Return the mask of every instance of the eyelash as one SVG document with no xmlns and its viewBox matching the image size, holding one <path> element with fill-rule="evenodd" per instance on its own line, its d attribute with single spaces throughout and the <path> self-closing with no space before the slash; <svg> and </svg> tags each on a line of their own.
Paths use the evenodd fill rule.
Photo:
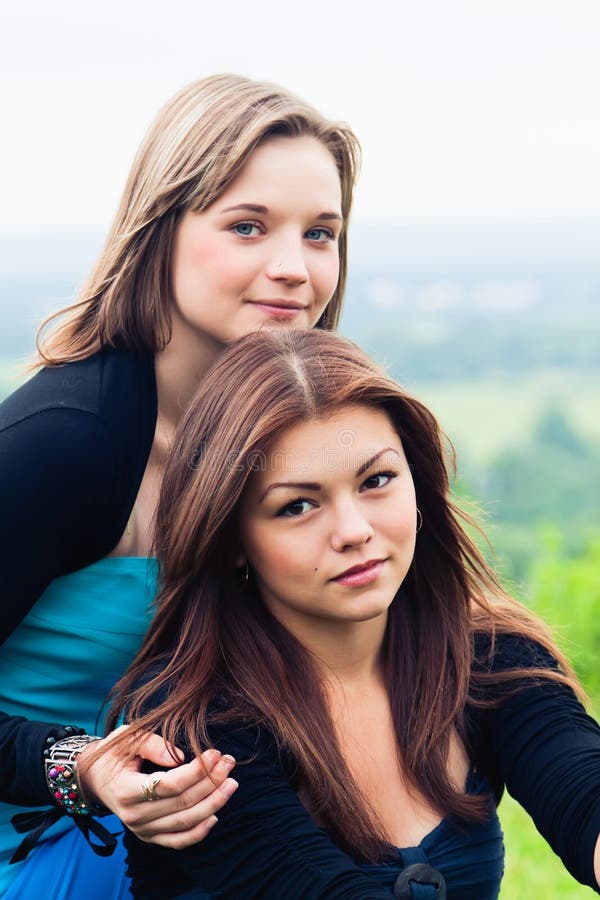
<svg viewBox="0 0 600 900">
<path fill-rule="evenodd" d="M 395 477 L 396 479 L 398 473 L 393 471 L 386 471 L 388 470 L 374 473 L 367 478 L 363 483 L 362 488 L 369 481 L 375 478 L 384 477 L 388 479 L 384 484 L 376 485 L 373 489 L 381 488 L 387 486 Z"/>
<path fill-rule="evenodd" d="M 384 477 L 388 479 L 384 484 L 378 484 L 366 490 L 377 490 L 386 487 L 393 479 L 397 477 L 398 473 L 388 470 L 374 473 L 367 478 L 361 485 L 361 490 L 371 480 L 377 478 Z M 297 515 L 286 515 L 292 507 L 301 503 L 307 503 L 312 504 L 314 502 L 304 497 L 298 497 L 283 506 L 276 514 L 277 517 L 300 518 L 307 513 L 304 512 Z"/>
<path fill-rule="evenodd" d="M 238 236 L 244 239 L 250 239 L 257 236 L 253 234 L 242 234 L 236 230 L 243 226 L 250 226 L 259 229 L 260 233 L 264 235 L 264 228 L 262 224 L 258 222 L 247 220 L 237 222 L 230 226 L 229 230 Z M 323 226 L 316 226 L 306 231 L 305 236 L 312 232 L 317 231 L 326 236 L 326 240 L 313 239 L 309 238 L 307 239 L 314 243 L 323 243 L 336 240 L 336 236 L 332 230 Z"/>
</svg>

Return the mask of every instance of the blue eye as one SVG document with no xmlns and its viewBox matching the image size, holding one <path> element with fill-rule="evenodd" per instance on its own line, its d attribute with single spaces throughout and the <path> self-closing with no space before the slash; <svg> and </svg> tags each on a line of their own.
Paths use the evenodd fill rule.
<svg viewBox="0 0 600 900">
<path fill-rule="evenodd" d="M 257 233 L 260 233 L 260 229 L 257 224 L 250 222 L 239 222 L 230 227 L 233 232 L 243 237 L 251 237 L 256 236 Z"/>
<path fill-rule="evenodd" d="M 314 507 L 312 502 L 301 498 L 294 500 L 287 504 L 278 511 L 277 516 L 286 517 L 298 517 L 303 515 L 309 511 Z"/>
<path fill-rule="evenodd" d="M 309 230 L 305 233 L 305 236 L 308 240 L 318 242 L 323 242 L 336 239 L 333 233 L 330 229 L 322 227 L 316 227 Z"/>
<path fill-rule="evenodd" d="M 389 484 L 393 479 L 397 477 L 397 473 L 388 471 L 376 473 L 368 477 L 361 486 L 361 489 L 365 489 L 367 490 L 380 488 Z"/>
</svg>

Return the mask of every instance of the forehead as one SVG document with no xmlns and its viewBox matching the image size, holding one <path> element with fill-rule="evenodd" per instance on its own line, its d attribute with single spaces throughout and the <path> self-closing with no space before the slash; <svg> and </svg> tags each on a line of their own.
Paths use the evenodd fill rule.
<svg viewBox="0 0 600 900">
<path fill-rule="evenodd" d="M 256 473 L 256 481 L 265 485 L 276 476 L 291 479 L 301 475 L 304 480 L 322 481 L 338 476 L 348 475 L 353 478 L 358 469 L 374 456 L 387 448 L 391 449 L 389 456 L 397 461 L 398 453 L 403 457 L 402 443 L 387 413 L 379 409 L 356 405 L 346 407 L 332 415 L 299 423 L 284 431 L 270 447 L 260 471 Z"/>
<path fill-rule="evenodd" d="M 216 202 L 220 205 L 229 203 L 260 202 L 265 206 L 275 205 L 275 201 L 283 196 L 306 204 L 307 199 L 322 211 L 341 211 L 341 183 L 335 160 L 325 145 L 315 137 L 309 135 L 298 137 L 275 136 L 265 139 L 250 155 L 239 173 Z"/>
</svg>

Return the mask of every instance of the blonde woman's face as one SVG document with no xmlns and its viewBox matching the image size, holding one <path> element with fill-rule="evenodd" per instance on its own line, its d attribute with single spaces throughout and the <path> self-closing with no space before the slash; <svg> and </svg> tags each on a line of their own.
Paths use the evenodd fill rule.
<svg viewBox="0 0 600 900">
<path fill-rule="evenodd" d="M 224 345 L 258 328 L 310 328 L 316 324 L 335 290 L 339 274 L 338 238 L 342 227 L 340 178 L 333 158 L 325 146 L 314 137 L 270 137 L 254 151 L 235 180 L 210 208 L 200 213 L 185 212 L 176 235 L 172 272 L 173 298 L 172 323 L 174 338 L 183 333 L 191 343 Z"/>
<path fill-rule="evenodd" d="M 363 406 L 348 406 L 329 418 L 299 423 L 281 436 L 258 471 L 253 473 L 242 502 L 240 527 L 243 550 L 264 601 L 275 617 L 303 642 L 320 633 L 327 623 L 348 626 L 376 620 L 384 624 L 387 612 L 411 564 L 414 553 L 417 517 L 414 484 L 400 439 L 385 412 Z"/>
</svg>

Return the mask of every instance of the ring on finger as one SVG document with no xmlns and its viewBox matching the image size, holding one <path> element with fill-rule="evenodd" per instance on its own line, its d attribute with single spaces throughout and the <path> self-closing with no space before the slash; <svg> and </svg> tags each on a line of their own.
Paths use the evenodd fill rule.
<svg viewBox="0 0 600 900">
<path fill-rule="evenodd" d="M 146 781 L 142 786 L 141 791 L 142 789 L 143 799 L 145 801 L 152 801 L 161 799 L 158 795 L 156 791 L 156 787 L 160 782 L 161 778 L 155 778 L 150 783 L 150 780 Z"/>
</svg>

